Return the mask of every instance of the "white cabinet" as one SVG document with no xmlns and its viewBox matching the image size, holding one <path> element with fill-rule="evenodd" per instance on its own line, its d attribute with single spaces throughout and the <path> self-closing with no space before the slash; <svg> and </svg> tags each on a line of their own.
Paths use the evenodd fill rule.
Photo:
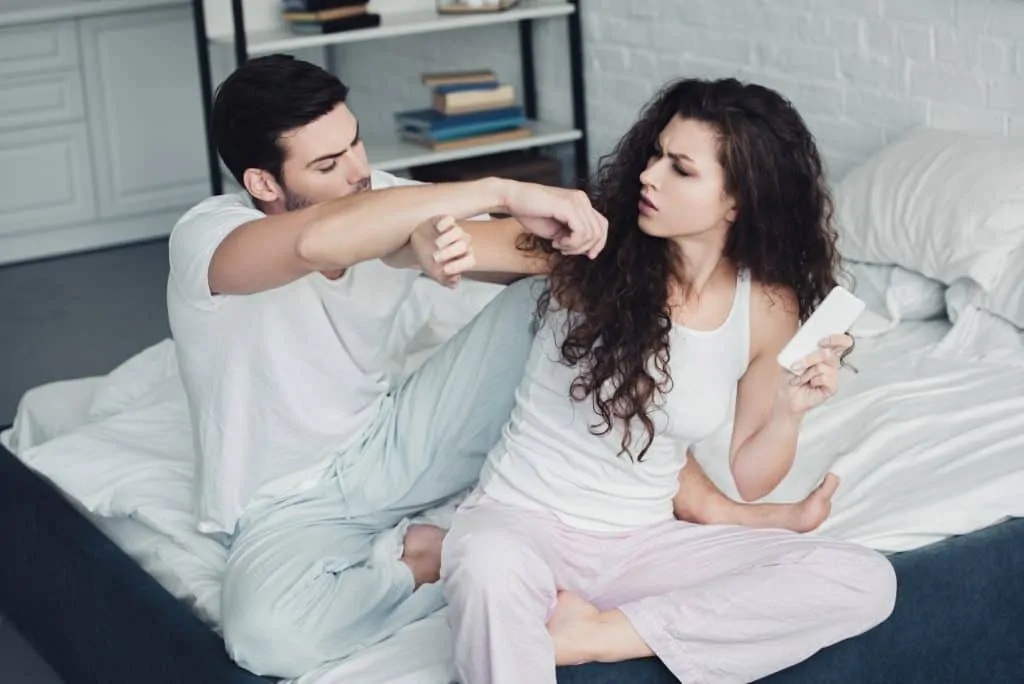
<svg viewBox="0 0 1024 684">
<path fill-rule="evenodd" d="M 78 62 L 78 49 L 74 21 L 57 22 L 7 27 L 0 29 L 0 76 L 22 73 L 36 73 L 49 70 L 76 67 Z"/>
<path fill-rule="evenodd" d="M 0 188 L 0 264 L 167 235 L 180 214 L 209 192 L 201 103 L 191 11 L 185 0 L 174 6 L 0 28 Z"/>
<path fill-rule="evenodd" d="M 94 197 L 89 168 L 89 149 L 84 123 L 43 127 L 21 131 L 0 133 L 0 185 L 4 190 L 0 195 L 0 244 L 7 235 L 73 224 L 94 218 Z"/>
<path fill-rule="evenodd" d="M 0 103 L 0 130 L 20 128 L 32 128 L 42 125 L 84 120 L 84 105 L 81 78 L 77 71 L 62 70 L 50 73 L 19 75 L 2 79 L 3 87 Z"/>
<path fill-rule="evenodd" d="M 184 8 L 124 14 L 81 20 L 80 33 L 94 167 L 101 217 L 117 217 L 178 207 L 195 201 L 210 189 L 205 161 L 204 132 L 191 13 Z"/>
</svg>

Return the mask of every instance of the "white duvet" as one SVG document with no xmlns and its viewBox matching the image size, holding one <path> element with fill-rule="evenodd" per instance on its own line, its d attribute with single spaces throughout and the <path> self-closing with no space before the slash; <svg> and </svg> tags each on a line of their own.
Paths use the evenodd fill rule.
<svg viewBox="0 0 1024 684">
<path fill-rule="evenodd" d="M 801 499 L 829 469 L 842 478 L 830 519 L 816 532 L 888 551 L 913 549 L 948 536 L 977 530 L 1009 516 L 1024 516 L 1024 345 L 1019 331 L 970 308 L 955 321 L 935 320 L 882 325 L 870 316 L 861 321 L 865 332 L 886 332 L 859 342 L 853 361 L 861 373 L 845 373 L 839 395 L 807 417 L 793 470 L 769 500 Z M 108 376 L 56 383 L 26 394 L 12 429 L 0 436 L 6 446 L 58 486 L 167 589 L 216 627 L 219 613 L 219 576 L 225 560 L 225 548 L 193 530 L 189 505 L 192 473 L 191 438 L 171 341 L 164 341 L 131 359 Z M 450 637 L 442 611 L 344 662 L 305 675 L 298 684 L 324 684 L 337 681 L 444 684 L 452 680 Z M 433 326 L 405 332 L 418 338 L 421 351 L 413 366 L 494 293 L 482 287 L 459 296 L 423 289 L 433 305 L 450 306 L 445 317 L 435 316 Z M 698 457 L 718 486 L 735 495 L 723 455 L 729 431 L 728 426 L 698 449 Z"/>
</svg>

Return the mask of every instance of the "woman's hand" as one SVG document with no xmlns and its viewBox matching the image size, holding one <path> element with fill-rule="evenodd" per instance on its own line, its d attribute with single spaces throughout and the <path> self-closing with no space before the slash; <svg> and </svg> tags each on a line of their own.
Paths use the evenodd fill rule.
<svg viewBox="0 0 1024 684">
<path fill-rule="evenodd" d="M 450 215 L 433 218 L 420 224 L 411 235 L 409 242 L 397 251 L 383 258 L 382 261 L 393 268 L 418 268 L 426 275 L 446 287 L 453 288 L 458 285 L 463 274 L 472 270 L 476 264 L 475 256 L 471 243 L 471 237 Z"/>
<path fill-rule="evenodd" d="M 819 343 L 820 349 L 806 357 L 791 369 L 792 373 L 783 375 L 780 386 L 782 405 L 791 414 L 800 415 L 821 404 L 836 393 L 838 389 L 839 370 L 842 356 L 853 346 L 853 338 L 847 334 L 830 336 Z"/>
</svg>

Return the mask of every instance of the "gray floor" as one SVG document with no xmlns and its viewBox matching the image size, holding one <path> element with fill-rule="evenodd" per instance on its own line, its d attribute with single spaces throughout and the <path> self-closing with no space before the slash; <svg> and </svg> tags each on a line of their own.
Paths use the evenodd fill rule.
<svg viewBox="0 0 1024 684">
<path fill-rule="evenodd" d="M 0 358 L 4 367 L 0 389 L 0 425 L 11 422 L 19 399 L 27 389 L 48 381 L 105 373 L 133 354 L 169 335 L 166 311 L 165 290 L 168 269 L 166 241 L 157 241 L 120 248 L 28 263 L 0 266 Z"/>
<path fill-rule="evenodd" d="M 105 373 L 135 353 L 169 335 L 164 294 L 167 275 L 166 241 L 159 241 L 103 251 L 15 265 L 0 266 L 0 357 L 3 361 L 0 388 L 0 425 L 11 423 L 20 396 L 31 387 L 54 380 Z M 11 622 L 0 613 L 0 684 L 60 684 L 60 680 L 19 634 Z"/>
</svg>

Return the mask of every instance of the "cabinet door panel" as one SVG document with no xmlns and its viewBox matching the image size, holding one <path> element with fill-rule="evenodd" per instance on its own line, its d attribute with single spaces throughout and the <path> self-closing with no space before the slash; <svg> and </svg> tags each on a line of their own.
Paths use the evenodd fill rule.
<svg viewBox="0 0 1024 684">
<path fill-rule="evenodd" d="M 84 115 L 83 99 L 80 74 L 76 71 L 62 71 L 60 72 L 0 78 L 0 129 L 28 127 L 81 120 Z"/>
<path fill-rule="evenodd" d="M 78 46 L 73 22 L 67 21 L 7 27 L 0 29 L 0 76 L 16 74 L 33 73 L 73 67 L 78 64 Z"/>
<path fill-rule="evenodd" d="M 208 191 L 201 100 L 190 8 L 174 8 L 81 20 L 80 27 L 87 101 L 100 215 L 108 218 L 185 206 L 202 198 Z"/>
<path fill-rule="evenodd" d="M 74 125 L 54 126 L 0 133 L 0 185 L 4 190 L 0 195 L 0 235 L 22 233 L 75 223 L 86 223 L 95 217 L 94 195 L 88 166 L 89 152 L 87 135 L 84 123 Z"/>
</svg>

